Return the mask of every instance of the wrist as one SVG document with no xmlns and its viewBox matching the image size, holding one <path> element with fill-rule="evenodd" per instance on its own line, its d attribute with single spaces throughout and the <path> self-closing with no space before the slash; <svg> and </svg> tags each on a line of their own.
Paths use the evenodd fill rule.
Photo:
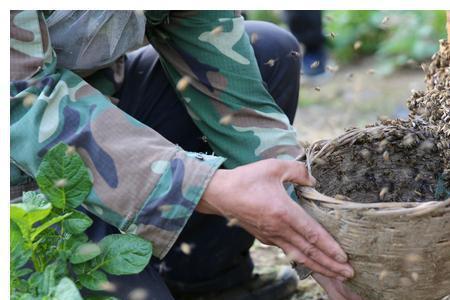
<svg viewBox="0 0 450 300">
<path fill-rule="evenodd" d="M 224 215 L 221 210 L 218 204 L 218 200 L 223 194 L 226 181 L 226 175 L 228 171 L 227 170 L 219 169 L 214 174 L 207 186 L 196 208 L 196 211 L 202 213 L 207 214 Z"/>
</svg>

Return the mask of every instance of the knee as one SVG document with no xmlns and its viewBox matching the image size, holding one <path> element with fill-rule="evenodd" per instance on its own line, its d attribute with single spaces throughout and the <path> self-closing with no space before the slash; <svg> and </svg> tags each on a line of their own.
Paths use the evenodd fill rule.
<svg viewBox="0 0 450 300">
<path fill-rule="evenodd" d="M 291 55 L 296 61 L 300 62 L 300 47 L 299 43 L 292 33 L 272 23 L 260 21 L 245 21 L 247 32 L 251 38 L 255 52 L 263 52 L 269 57 L 280 57 L 280 55 Z"/>
<path fill-rule="evenodd" d="M 274 24 L 265 22 L 265 27 L 266 25 L 269 33 L 268 36 L 269 42 L 275 43 L 273 49 L 278 47 L 280 52 L 285 53 L 297 52 L 297 59 L 300 55 L 300 45 L 298 41 L 293 34 L 289 31 L 281 27 Z"/>
<path fill-rule="evenodd" d="M 277 73 L 284 77 L 289 78 L 294 82 L 300 80 L 300 72 L 301 62 L 300 45 L 296 38 L 288 31 L 274 24 L 260 21 L 245 21 L 246 30 L 251 40 L 255 55 L 263 78 L 266 82 Z M 267 62 L 274 61 L 274 67 Z"/>
<path fill-rule="evenodd" d="M 126 59 L 129 63 L 129 68 L 140 71 L 147 71 L 151 69 L 151 68 L 159 58 L 158 52 L 154 49 L 152 45 L 147 45 L 127 53 L 126 55 Z"/>
</svg>

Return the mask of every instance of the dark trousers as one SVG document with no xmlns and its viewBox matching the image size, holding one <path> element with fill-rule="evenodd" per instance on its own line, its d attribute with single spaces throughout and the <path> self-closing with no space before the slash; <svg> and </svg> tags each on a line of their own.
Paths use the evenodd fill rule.
<svg viewBox="0 0 450 300">
<path fill-rule="evenodd" d="M 144 289 L 147 294 L 147 299 L 173 299 L 168 288 L 175 294 L 185 292 L 189 293 L 215 291 L 228 288 L 246 281 L 251 277 L 253 265 L 248 252 L 255 238 L 237 226 L 229 227 L 225 218 L 212 215 L 206 215 L 194 212 L 172 249 L 162 261 L 152 257 L 151 263 L 141 274 L 109 278 L 117 288 L 115 296 L 121 299 L 128 299 L 131 291 L 137 288 Z M 202 134 L 193 122 L 167 79 L 159 60 L 157 52 L 149 45 L 127 55 L 125 81 L 117 96 L 120 100 L 118 106 L 133 117 L 154 129 L 173 143 L 180 145 L 185 150 L 199 152 L 212 152 Z M 292 122 L 295 115 L 299 92 L 299 57 L 291 52 L 299 52 L 298 41 L 288 32 L 272 24 L 263 22 L 247 21 L 246 30 L 249 35 L 255 33 L 259 36 L 253 46 L 260 70 L 267 89 Z M 89 235 L 96 240 L 100 238 L 117 230 L 91 215 L 96 221 L 89 231 Z M 192 246 L 190 255 L 184 254 L 180 249 L 181 243 L 187 243 Z M 272 67 L 265 63 L 270 59 L 277 59 L 277 63 Z"/>
<path fill-rule="evenodd" d="M 289 10 L 284 12 L 284 18 L 290 30 L 293 34 L 305 47 L 305 52 L 316 52 L 320 50 L 324 47 L 325 39 L 322 32 L 322 16 L 321 11 L 315 10 Z"/>
</svg>

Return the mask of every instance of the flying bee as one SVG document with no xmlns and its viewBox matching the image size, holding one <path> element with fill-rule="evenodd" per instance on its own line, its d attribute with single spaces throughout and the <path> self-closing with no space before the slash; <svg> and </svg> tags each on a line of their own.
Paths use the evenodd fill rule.
<svg viewBox="0 0 450 300">
<path fill-rule="evenodd" d="M 183 242 L 182 244 L 181 242 L 180 248 L 181 252 L 182 252 L 186 255 L 190 255 L 192 251 L 193 247 L 193 246 L 187 243 Z"/>
<path fill-rule="evenodd" d="M 314 61 L 310 66 L 311 69 L 315 69 L 316 68 L 320 65 L 320 61 Z"/>
<path fill-rule="evenodd" d="M 59 179 L 54 182 L 55 187 L 60 188 L 64 188 L 67 184 L 68 183 L 67 179 L 63 178 L 61 179 Z"/>
<path fill-rule="evenodd" d="M 270 59 L 264 64 L 267 65 L 270 67 L 273 67 L 277 60 L 278 59 Z"/>
<path fill-rule="evenodd" d="M 184 75 L 177 83 L 176 85 L 176 89 L 181 92 L 185 91 L 187 87 L 188 87 L 191 82 L 191 78 L 188 76 Z"/>
<path fill-rule="evenodd" d="M 349 73 L 349 75 L 348 73 L 346 77 L 348 81 L 350 81 L 354 78 L 354 74 L 353 73 Z"/>
<path fill-rule="evenodd" d="M 335 65 L 327 65 L 326 68 L 328 71 L 334 73 L 338 71 L 339 70 L 339 66 Z"/>
<path fill-rule="evenodd" d="M 380 192 L 379 194 L 380 200 L 384 200 L 384 199 L 386 195 L 389 191 L 389 188 L 387 187 L 383 187 Z"/>
<path fill-rule="evenodd" d="M 388 150 L 384 151 L 383 156 L 383 160 L 386 162 L 390 160 L 390 156 L 388 151 L 386 151 Z"/>
<path fill-rule="evenodd" d="M 356 51 L 360 49 L 362 45 L 362 42 L 359 40 L 355 42 L 353 46 L 354 50 Z"/>
<path fill-rule="evenodd" d="M 220 25 L 220 26 L 215 27 L 211 32 L 211 34 L 216 35 L 218 35 L 223 32 L 223 26 Z"/>
<path fill-rule="evenodd" d="M 251 44 L 255 44 L 255 43 L 258 39 L 259 38 L 257 33 L 253 32 L 251 35 L 250 39 L 251 43 Z"/>
</svg>

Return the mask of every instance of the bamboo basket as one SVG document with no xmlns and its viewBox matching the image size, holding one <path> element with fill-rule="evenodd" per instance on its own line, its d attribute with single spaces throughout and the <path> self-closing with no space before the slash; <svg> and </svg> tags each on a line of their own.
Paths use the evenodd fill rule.
<svg viewBox="0 0 450 300">
<path fill-rule="evenodd" d="M 402 202 L 396 202 L 394 198 L 389 202 L 373 201 L 366 203 L 356 202 L 342 196 L 331 195 L 330 188 L 327 196 L 310 187 L 295 187 L 302 207 L 331 233 L 348 255 L 356 275 L 345 284 L 367 300 L 438 300 L 450 294 L 450 199 L 438 201 L 423 201 L 427 198 L 414 197 Z M 428 128 L 410 121 L 402 124 L 379 125 L 361 129 L 353 129 L 333 140 L 316 142 L 306 150 L 306 163 L 312 175 L 316 177 L 321 186 L 317 190 L 327 190 L 327 185 L 333 189 L 333 176 L 338 176 L 339 170 L 329 167 L 321 181 L 318 176 L 324 164 L 334 163 L 327 160 L 340 151 L 347 151 L 369 136 L 379 135 L 373 141 L 379 141 L 391 135 L 406 135 L 414 131 L 419 136 L 426 139 L 433 135 Z M 449 149 L 435 149 L 442 154 Z M 336 168 L 340 166 L 339 162 L 335 162 Z M 395 168 L 395 163 L 391 162 L 390 166 Z M 448 148 L 448 143 L 442 146 Z M 315 164 L 319 160 L 322 164 Z"/>
</svg>

